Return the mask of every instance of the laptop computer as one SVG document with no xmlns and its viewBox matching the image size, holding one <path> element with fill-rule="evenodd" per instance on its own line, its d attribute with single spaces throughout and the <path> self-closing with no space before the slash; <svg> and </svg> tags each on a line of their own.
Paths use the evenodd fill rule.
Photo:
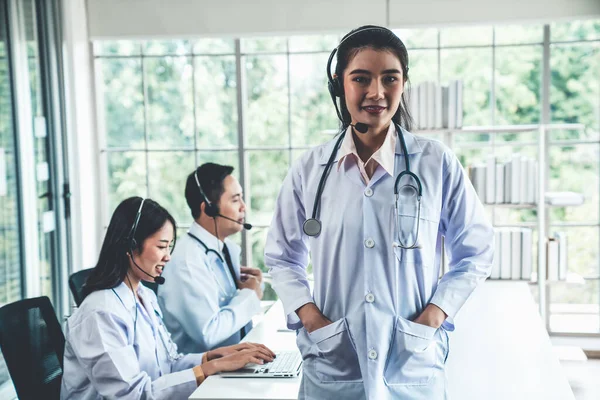
<svg viewBox="0 0 600 400">
<path fill-rule="evenodd" d="M 301 354 L 297 351 L 284 351 L 280 352 L 276 352 L 276 358 L 272 362 L 261 365 L 259 364 L 248 364 L 243 368 L 235 371 L 219 373 L 219 375 L 225 378 L 283 378 L 296 377 L 301 373 L 302 359 Z"/>
</svg>

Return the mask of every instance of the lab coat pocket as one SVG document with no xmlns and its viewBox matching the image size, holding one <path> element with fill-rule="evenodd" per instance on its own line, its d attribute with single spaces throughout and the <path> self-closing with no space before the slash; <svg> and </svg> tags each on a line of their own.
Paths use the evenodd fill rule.
<svg viewBox="0 0 600 400">
<path fill-rule="evenodd" d="M 353 341 L 345 318 L 343 318 L 325 327 L 316 330 L 308 334 L 312 342 L 318 348 L 318 355 L 315 359 L 315 371 L 318 378 L 322 383 L 333 382 L 361 382 L 362 380 L 358 359 Z"/>
<path fill-rule="evenodd" d="M 384 379 L 387 385 L 427 385 L 434 375 L 436 367 L 440 367 L 444 360 L 439 357 L 437 341 L 438 332 L 435 328 L 413 322 L 398 316 L 384 372 Z"/>
</svg>

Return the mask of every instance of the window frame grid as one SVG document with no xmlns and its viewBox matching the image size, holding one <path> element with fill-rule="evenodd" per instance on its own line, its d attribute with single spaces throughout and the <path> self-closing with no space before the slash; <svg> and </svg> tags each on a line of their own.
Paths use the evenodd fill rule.
<svg viewBox="0 0 600 400">
<path fill-rule="evenodd" d="M 292 106 L 290 55 L 328 54 L 329 50 L 299 51 L 290 51 L 290 36 L 285 38 L 285 51 L 272 51 L 256 52 L 242 51 L 240 38 L 234 38 L 234 53 L 227 52 L 210 54 L 194 51 L 194 46 L 191 42 L 191 51 L 178 54 L 145 54 L 142 42 L 138 43 L 141 53 L 133 55 L 103 54 L 94 54 L 94 59 L 109 59 L 132 58 L 141 60 L 144 119 L 144 148 L 132 149 L 106 146 L 106 142 L 99 149 L 101 154 L 120 152 L 144 152 L 146 163 L 146 196 L 149 196 L 149 152 L 194 152 L 196 165 L 200 162 L 198 153 L 207 151 L 224 152 L 237 152 L 239 167 L 240 183 L 248 199 L 252 198 L 248 175 L 248 166 L 249 152 L 263 150 L 279 150 L 286 151 L 288 156 L 288 169 L 293 164 L 293 151 L 310 149 L 315 146 L 294 146 L 292 131 Z M 194 146 L 181 148 L 148 148 L 147 91 L 145 77 L 144 58 L 190 57 L 192 66 L 192 80 L 194 120 Z M 201 57 L 222 57 L 234 55 L 236 64 L 237 89 L 236 96 L 238 111 L 238 146 L 198 148 L 196 105 L 195 59 Z M 246 123 L 247 104 L 245 70 L 244 62 L 247 56 L 255 57 L 270 56 L 286 56 L 286 84 L 288 100 L 287 110 L 287 145 L 268 146 L 262 145 L 247 146 Z M 443 50 L 488 49 L 492 50 L 490 89 L 490 119 L 493 126 L 496 121 L 496 48 L 510 48 L 559 45 L 579 45 L 587 43 L 599 43 L 600 39 L 553 41 L 545 34 L 542 41 L 510 44 L 496 44 L 496 27 L 492 26 L 492 44 L 459 46 L 461 45 L 441 46 L 443 30 L 437 29 L 437 46 L 409 47 L 409 53 L 413 50 L 436 50 L 437 60 L 437 83 L 440 84 L 442 67 L 441 55 Z M 522 142 L 497 142 L 494 133 L 490 134 L 490 140 L 485 142 L 466 142 L 454 146 L 451 135 L 440 131 L 441 140 L 452 148 L 467 149 L 490 148 L 494 154 L 497 147 L 516 146 L 532 146 L 538 143 L 534 141 Z M 244 230 L 242 234 L 242 262 L 252 266 L 252 242 L 248 237 L 248 232 Z M 567 140 L 549 140 L 548 147 L 582 144 L 600 144 L 600 139 L 571 139 Z M 596 227 L 600 229 L 600 219 L 595 222 L 576 222 L 564 221 L 550 222 L 547 227 Z M 492 213 L 492 223 L 497 227 L 536 226 L 536 222 L 528 222 L 505 224 L 496 224 L 495 213 Z M 543 113 L 544 101 L 549 102 L 549 93 L 544 92 L 542 85 L 540 97 L 540 112 Z M 549 63 L 552 55 L 548 52 L 542 52 L 542 63 Z M 598 277 L 585 277 L 586 280 L 600 280 L 600 257 L 598 257 Z M 101 170 L 108 168 L 107 157 L 101 157 Z M 108 221 L 108 211 L 106 205 L 102 216 L 104 222 Z M 269 228 L 266 224 L 253 224 L 257 228 Z M 187 228 L 190 224 L 180 224 L 178 228 Z M 600 325 L 597 334 L 592 335 L 600 337 Z M 545 25 L 545 30 L 550 30 L 549 25 Z M 106 135 L 106 131 L 100 133 Z"/>
</svg>

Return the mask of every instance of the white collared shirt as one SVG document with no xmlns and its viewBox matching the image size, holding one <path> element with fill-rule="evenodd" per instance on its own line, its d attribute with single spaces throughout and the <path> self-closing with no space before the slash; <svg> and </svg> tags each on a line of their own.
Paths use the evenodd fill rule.
<svg viewBox="0 0 600 400">
<path fill-rule="evenodd" d="M 380 166 L 391 176 L 393 176 L 394 170 L 394 161 L 397 135 L 394 124 L 390 124 L 384 142 L 380 148 L 376 150 L 366 162 L 362 161 L 358 154 L 352 131 L 352 127 L 349 127 L 346 132 L 339 151 L 338 171 L 343 164 L 347 169 L 352 161 L 356 162 L 364 182 L 368 184 L 378 166 Z"/>
<path fill-rule="evenodd" d="M 247 331 L 251 330 L 251 317 L 261 312 L 260 302 L 254 290 L 248 289 L 237 290 L 228 268 L 222 257 L 222 242 L 194 221 L 188 232 L 203 242 L 206 248 L 187 233 L 178 239 L 171 259 L 162 272 L 166 282 L 158 288 L 158 300 L 163 310 L 165 323 L 179 347 L 183 351 L 207 351 L 218 347 L 237 343 L 241 340 L 240 329 L 245 326 Z M 241 248 L 226 237 L 225 241 L 230 253 L 236 278 L 240 279 L 240 258 Z"/>
<path fill-rule="evenodd" d="M 122 282 L 116 288 L 96 291 L 87 296 L 81 305 L 67 321 L 65 332 L 66 340 L 61 395 L 61 399 L 93 399 L 108 398 L 131 399 L 187 399 L 197 387 L 195 375 L 192 368 L 202 363 L 202 354 L 179 354 L 176 344 L 170 340 L 170 336 L 161 321 L 162 314 L 153 291 L 140 284 L 137 293 L 143 304 L 135 300 L 132 291 Z"/>
</svg>

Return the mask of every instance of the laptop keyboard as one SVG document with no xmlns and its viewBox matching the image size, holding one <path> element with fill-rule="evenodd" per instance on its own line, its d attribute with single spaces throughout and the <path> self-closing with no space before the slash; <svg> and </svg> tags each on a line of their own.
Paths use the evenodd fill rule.
<svg viewBox="0 0 600 400">
<path fill-rule="evenodd" d="M 296 367 L 298 362 L 301 357 L 297 351 L 290 351 L 288 352 L 278 352 L 276 358 L 272 362 L 262 365 L 260 369 L 262 373 L 295 373 L 297 368 Z"/>
</svg>

